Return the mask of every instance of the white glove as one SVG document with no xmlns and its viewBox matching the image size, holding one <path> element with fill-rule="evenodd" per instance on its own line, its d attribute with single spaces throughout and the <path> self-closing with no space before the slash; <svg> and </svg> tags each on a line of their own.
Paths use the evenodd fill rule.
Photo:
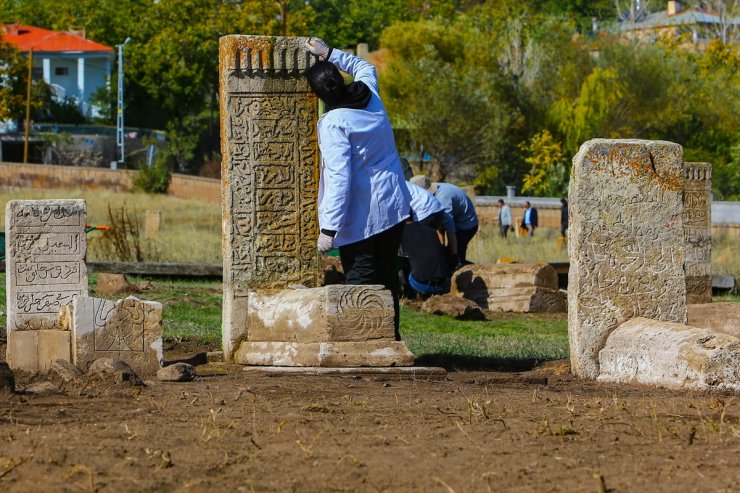
<svg viewBox="0 0 740 493">
<path fill-rule="evenodd" d="M 332 249 L 333 247 L 334 239 L 330 236 L 323 233 L 320 233 L 317 241 L 317 245 L 319 252 L 324 253 Z"/>
<path fill-rule="evenodd" d="M 319 38 L 310 37 L 305 43 L 305 47 L 313 54 L 319 57 L 323 60 L 327 60 L 331 53 L 331 49 L 324 41 Z"/>
</svg>

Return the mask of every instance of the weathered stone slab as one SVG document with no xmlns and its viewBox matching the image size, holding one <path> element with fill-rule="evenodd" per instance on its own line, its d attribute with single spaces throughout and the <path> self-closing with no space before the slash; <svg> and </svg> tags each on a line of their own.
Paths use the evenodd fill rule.
<svg viewBox="0 0 740 493">
<path fill-rule="evenodd" d="M 564 294 L 558 291 L 558 275 L 553 267 L 544 263 L 519 263 L 511 264 L 501 263 L 499 264 L 480 264 L 466 266 L 456 272 L 452 279 L 452 293 L 475 302 L 484 308 L 495 311 L 524 312 L 565 312 L 566 302 Z"/>
<path fill-rule="evenodd" d="M 318 182 L 317 101 L 302 73 L 317 59 L 304 48 L 305 38 L 231 35 L 220 38 L 220 100 L 222 155 L 224 292 L 223 339 L 225 358 L 229 361 L 238 344 L 248 338 L 247 303 L 249 290 L 285 288 L 292 284 L 314 287 L 319 286 L 321 275 L 316 240 L 318 235 L 317 212 Z"/>
<path fill-rule="evenodd" d="M 71 344 L 69 331 L 59 330 L 15 330 L 8 333 L 7 348 L 7 362 L 11 368 L 29 371 L 45 371 L 51 368 L 57 359 L 68 361 L 71 359 L 70 350 Z"/>
<path fill-rule="evenodd" d="M 411 366 L 414 362 L 414 357 L 403 341 L 376 340 L 360 342 L 332 342 L 310 343 L 282 342 L 243 342 L 234 355 L 234 362 L 242 364 L 272 366 L 305 366 L 328 367 L 397 366 Z"/>
<path fill-rule="evenodd" d="M 685 163 L 684 204 L 683 220 L 684 224 L 685 260 L 687 303 L 711 303 L 712 289 L 711 250 L 711 205 L 712 201 L 711 184 L 711 173 L 712 167 L 710 163 L 690 163 Z"/>
<path fill-rule="evenodd" d="M 717 302 L 708 304 L 696 304 L 688 305 L 688 325 L 700 328 L 707 329 L 740 338 L 740 303 L 736 302 Z"/>
<path fill-rule="evenodd" d="M 444 315 L 463 320 L 483 320 L 486 318 L 481 308 L 478 304 L 471 300 L 450 294 L 433 296 L 424 301 L 421 307 L 421 311 L 435 315 Z"/>
<path fill-rule="evenodd" d="M 599 374 L 598 352 L 603 348 L 610 333 L 623 322 L 636 317 L 644 317 L 671 322 L 686 323 L 686 294 L 684 270 L 683 212 L 682 195 L 684 178 L 681 145 L 659 141 L 595 139 L 584 143 L 575 157 L 569 188 L 569 242 L 568 323 L 572 372 L 579 376 L 595 379 Z"/>
<path fill-rule="evenodd" d="M 314 342 L 361 341 L 377 339 L 394 340 L 394 315 L 392 294 L 381 286 L 332 285 L 320 288 L 249 291 L 247 312 L 248 341 L 298 342 L 305 343 Z"/>
<path fill-rule="evenodd" d="M 13 331 L 57 330 L 57 315 L 60 308 L 70 303 L 76 295 L 87 295 L 87 272 L 84 260 L 86 252 L 86 238 L 84 230 L 86 219 L 86 206 L 84 200 L 56 200 L 22 201 L 8 201 L 6 208 L 6 267 L 7 329 L 9 340 Z M 21 346 L 8 345 L 8 361 L 14 361 L 11 365 L 38 361 L 38 352 L 26 346 L 32 337 L 28 336 L 21 339 L 15 339 Z M 27 356 L 9 354 L 15 346 L 32 352 Z M 42 369 L 23 366 L 27 370 L 37 370 Z"/>
<path fill-rule="evenodd" d="M 68 315 L 63 313 L 61 318 L 71 320 L 73 364 L 84 370 L 88 368 L 93 361 L 103 358 L 125 361 L 140 375 L 153 375 L 160 369 L 163 358 L 162 339 L 163 332 L 162 317 L 162 306 L 159 302 L 144 301 L 131 297 L 115 302 L 104 299 L 80 296 L 75 299 L 72 306 L 67 309 Z"/>
<path fill-rule="evenodd" d="M 603 349 L 599 352 L 600 368 L 599 381 L 612 382 L 651 384 L 670 388 L 691 389 L 711 389 L 740 390 L 740 339 L 724 334 L 680 324 L 657 321 L 644 318 L 635 318 L 621 325 L 610 334 Z"/>
</svg>

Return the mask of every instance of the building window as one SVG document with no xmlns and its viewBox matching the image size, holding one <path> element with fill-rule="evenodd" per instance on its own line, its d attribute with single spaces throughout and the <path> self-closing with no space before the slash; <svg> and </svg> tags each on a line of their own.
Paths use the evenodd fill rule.
<svg viewBox="0 0 740 493">
<path fill-rule="evenodd" d="M 54 73 L 57 76 L 65 76 L 69 75 L 69 68 L 67 67 L 56 67 Z"/>
<path fill-rule="evenodd" d="M 33 67 L 32 70 L 32 80 L 39 80 L 43 79 L 43 68 L 41 67 Z"/>
</svg>

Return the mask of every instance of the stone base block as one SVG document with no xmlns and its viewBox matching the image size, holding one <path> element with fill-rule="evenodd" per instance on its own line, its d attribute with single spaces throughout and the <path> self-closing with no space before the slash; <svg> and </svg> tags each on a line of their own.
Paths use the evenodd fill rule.
<svg viewBox="0 0 740 493">
<path fill-rule="evenodd" d="M 244 367 L 243 371 L 269 376 L 316 376 L 363 377 L 376 380 L 414 380 L 418 379 L 425 380 L 446 380 L 448 373 L 444 368 L 438 367 L 385 367 L 379 368 L 357 367 L 334 368 L 322 367 L 286 367 L 264 366 L 250 366 Z"/>
<path fill-rule="evenodd" d="M 69 331 L 51 330 L 19 331 L 15 330 L 8 333 L 7 346 L 7 363 L 13 370 L 40 371 L 47 371 L 58 358 L 69 362 L 71 358 L 71 335 Z"/>
<path fill-rule="evenodd" d="M 98 298 L 80 296 L 75 298 L 74 304 L 61 312 L 60 321 L 62 325 L 69 325 L 73 334 L 72 345 L 73 363 L 78 367 L 86 370 L 94 360 L 106 358 L 124 361 L 139 375 L 154 375 L 160 369 L 163 359 L 162 337 L 163 333 L 162 316 L 162 306 L 159 302 L 143 301 L 132 296 L 116 302 Z"/>
<path fill-rule="evenodd" d="M 404 342 L 389 340 L 376 340 L 360 342 L 332 342 L 310 343 L 282 342 L 255 342 L 249 341 L 243 342 L 233 356 L 235 363 L 241 364 L 267 366 L 347 367 L 368 367 L 411 366 L 414 362 L 414 357 Z"/>
<path fill-rule="evenodd" d="M 719 303 L 701 304 L 693 304 L 687 306 L 688 314 L 688 325 L 700 328 L 707 329 L 726 334 L 740 338 L 740 303 L 736 302 L 717 302 Z"/>
<path fill-rule="evenodd" d="M 740 391 L 740 339 L 724 334 L 681 324 L 657 321 L 644 318 L 636 318 L 620 325 L 609 336 L 604 347 L 599 353 L 600 374 L 597 379 L 603 382 L 638 383 L 681 389 L 709 389 L 713 388 Z"/>
<path fill-rule="evenodd" d="M 394 335 L 394 319 L 393 300 L 390 292 L 379 285 L 331 285 L 319 288 L 301 289 L 263 290 L 249 291 L 247 299 L 247 339 L 251 341 L 312 343 L 346 341 L 364 341 L 378 339 L 392 339 Z"/>
</svg>

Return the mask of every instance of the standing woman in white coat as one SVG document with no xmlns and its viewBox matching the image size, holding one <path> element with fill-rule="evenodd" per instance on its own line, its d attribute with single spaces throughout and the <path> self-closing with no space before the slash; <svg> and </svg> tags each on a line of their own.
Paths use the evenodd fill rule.
<svg viewBox="0 0 740 493">
<path fill-rule="evenodd" d="M 394 301 L 396 339 L 400 339 L 399 331 L 398 284 L 396 257 L 402 239 L 404 223 L 410 213 L 410 196 L 406 186 L 389 119 L 379 95 L 377 77 L 374 67 L 360 58 L 329 47 L 320 39 L 310 38 L 305 47 L 321 59 L 305 72 L 311 88 L 325 104 L 325 113 L 318 121 L 318 135 L 322 161 L 319 188 L 319 214 L 320 234 L 317 248 L 323 253 L 337 246 L 347 283 L 356 285 L 381 284 L 392 292 Z M 354 82 L 346 85 L 339 69 L 354 77 Z"/>
</svg>

